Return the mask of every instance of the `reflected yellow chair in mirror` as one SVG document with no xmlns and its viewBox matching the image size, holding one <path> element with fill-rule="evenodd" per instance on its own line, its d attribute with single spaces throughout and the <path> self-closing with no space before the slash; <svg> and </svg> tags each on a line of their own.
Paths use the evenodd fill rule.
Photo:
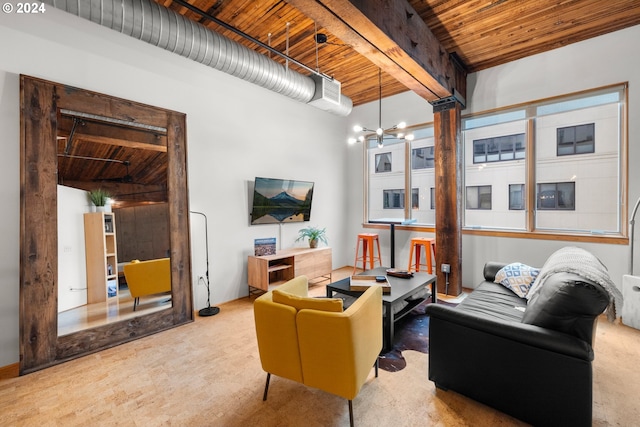
<svg viewBox="0 0 640 427">
<path fill-rule="evenodd" d="M 132 298 L 134 298 L 134 303 L 133 310 L 134 312 L 139 304 L 139 297 L 167 292 L 171 292 L 171 273 L 170 258 L 163 258 L 144 261 L 134 260 L 123 266 L 124 275 Z"/>
<path fill-rule="evenodd" d="M 268 373 L 263 397 L 266 401 L 271 375 L 276 375 L 340 396 L 348 400 L 350 425 L 353 426 L 353 407 L 352 402 L 369 376 L 371 368 L 375 366 L 375 376 L 378 377 L 378 357 L 382 347 L 382 292 L 380 286 L 373 286 L 362 294 L 350 307 L 343 311 L 341 298 L 308 298 L 308 280 L 306 276 L 299 276 L 257 298 L 254 304 L 254 315 L 259 353 L 263 370 Z"/>
</svg>

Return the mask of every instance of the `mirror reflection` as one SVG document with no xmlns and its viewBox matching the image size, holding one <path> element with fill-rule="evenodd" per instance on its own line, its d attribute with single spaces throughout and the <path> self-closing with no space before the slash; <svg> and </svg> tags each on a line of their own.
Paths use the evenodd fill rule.
<svg viewBox="0 0 640 427">
<path fill-rule="evenodd" d="M 70 110 L 60 110 L 58 115 L 57 144 L 58 176 L 57 196 L 58 222 L 58 336 L 67 335 L 82 330 L 171 308 L 170 234 L 167 186 L 167 144 L 166 129 L 143 124 L 135 120 L 127 121 Z"/>
</svg>

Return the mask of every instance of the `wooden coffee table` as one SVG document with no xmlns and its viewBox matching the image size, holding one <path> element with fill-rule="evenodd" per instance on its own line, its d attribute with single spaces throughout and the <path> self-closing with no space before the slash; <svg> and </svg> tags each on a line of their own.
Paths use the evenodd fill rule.
<svg viewBox="0 0 640 427">
<path fill-rule="evenodd" d="M 383 315 L 383 353 L 392 349 L 394 334 L 394 323 L 403 317 L 428 297 L 432 296 L 432 302 L 436 302 L 437 297 L 436 284 L 436 276 L 423 272 L 417 272 L 410 278 L 401 278 L 390 276 L 386 276 L 391 286 L 391 293 L 382 295 L 383 305 L 385 308 Z M 334 297 L 334 292 L 356 297 L 362 294 L 362 291 L 350 291 L 350 278 L 348 277 L 339 281 L 326 285 L 326 297 Z M 386 267 L 381 267 L 365 271 L 360 274 L 367 275 L 386 275 Z M 419 296 L 430 284 L 431 286 L 430 294 Z M 404 305 L 405 301 L 407 305 L 398 310 L 399 305 Z"/>
</svg>

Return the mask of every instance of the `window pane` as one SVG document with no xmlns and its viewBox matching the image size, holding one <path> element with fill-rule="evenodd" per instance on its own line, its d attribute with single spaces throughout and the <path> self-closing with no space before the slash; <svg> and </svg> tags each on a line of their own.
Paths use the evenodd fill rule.
<svg viewBox="0 0 640 427">
<path fill-rule="evenodd" d="M 524 192 L 524 184 L 509 184 L 509 210 L 523 210 L 525 205 Z"/>
<path fill-rule="evenodd" d="M 391 153 L 382 153 L 376 155 L 375 160 L 376 158 L 376 165 L 375 169 L 376 173 L 387 172 L 393 171 L 392 170 L 391 157 Z"/>
<path fill-rule="evenodd" d="M 426 199 L 431 196 L 430 191 L 435 185 L 435 173 L 434 138 L 431 126 L 430 131 L 424 132 L 414 132 L 414 135 L 423 136 L 419 138 L 417 137 L 410 143 L 412 156 L 411 185 L 412 189 L 413 207 L 410 213 L 411 219 L 415 220 L 415 224 L 428 225 L 435 225 L 435 214 L 429 200 Z M 419 161 L 425 166 L 421 168 L 413 168 L 414 155 L 423 157 Z"/>
<path fill-rule="evenodd" d="M 573 210 L 575 207 L 575 183 L 571 182 L 569 183 L 561 183 L 557 184 L 557 209 L 568 209 Z"/>
<path fill-rule="evenodd" d="M 520 185 L 526 181 L 526 165 L 525 154 L 527 121 L 521 121 L 497 124 L 485 127 L 479 127 L 464 132 L 465 148 L 465 187 L 478 187 L 476 194 L 470 195 L 468 188 L 465 194 L 469 202 L 464 212 L 464 227 L 525 230 L 527 222 L 526 211 L 522 208 L 514 209 L 510 207 L 510 184 Z M 500 161 L 490 162 L 486 161 L 477 162 L 473 154 L 481 143 L 498 147 Z"/>
<path fill-rule="evenodd" d="M 434 147 L 433 146 L 429 147 L 413 148 L 412 151 L 412 158 L 411 162 L 413 170 L 417 169 L 434 168 L 435 164 L 434 159 Z"/>
<path fill-rule="evenodd" d="M 387 144 L 387 140 L 382 148 L 378 148 L 375 138 L 370 138 L 367 143 L 370 148 L 367 151 L 368 163 L 367 161 L 368 183 L 367 205 L 368 221 L 382 221 L 390 219 L 405 219 L 404 206 L 404 193 L 401 195 L 395 194 L 396 189 L 404 191 L 405 181 L 405 157 L 406 143 Z"/>
<path fill-rule="evenodd" d="M 556 209 L 556 184 L 538 184 L 537 205 L 537 209 Z"/>
<path fill-rule="evenodd" d="M 466 208 L 469 209 L 478 209 L 479 207 L 479 203 L 477 187 L 467 187 L 466 190 Z"/>
<path fill-rule="evenodd" d="M 537 212 L 534 225 L 536 229 L 586 233 L 596 231 L 600 234 L 619 233 L 621 229 L 620 197 L 621 167 L 620 138 L 622 126 L 621 107 L 616 104 L 606 104 L 572 111 L 566 111 L 537 118 L 535 122 L 536 150 L 535 175 L 538 183 L 536 204 Z M 596 138 L 598 142 L 598 152 L 594 151 Z"/>
<path fill-rule="evenodd" d="M 479 199 L 479 208 L 482 209 L 486 209 L 490 210 L 492 208 L 491 191 L 491 186 L 480 186 L 482 187 L 478 187 Z"/>
<path fill-rule="evenodd" d="M 433 188 L 430 188 L 430 208 L 433 210 L 435 210 L 435 188 L 431 187 Z"/>
<path fill-rule="evenodd" d="M 557 142 L 558 146 L 557 153 L 559 156 L 564 155 L 591 153 L 595 152 L 594 133 L 595 125 L 592 123 L 590 124 L 557 128 Z"/>
<path fill-rule="evenodd" d="M 383 205 L 384 209 L 404 209 L 404 190 L 398 189 L 393 190 L 383 190 L 383 199 L 384 203 Z"/>
</svg>

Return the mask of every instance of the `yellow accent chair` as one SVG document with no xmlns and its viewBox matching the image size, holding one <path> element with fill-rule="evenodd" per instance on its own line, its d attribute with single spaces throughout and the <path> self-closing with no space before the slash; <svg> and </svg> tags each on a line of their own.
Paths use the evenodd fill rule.
<svg viewBox="0 0 640 427">
<path fill-rule="evenodd" d="M 134 312 L 139 304 L 140 297 L 150 295 L 169 292 L 171 291 L 171 273 L 170 258 L 163 258 L 144 261 L 134 260 L 130 263 L 123 266 L 124 275 L 131 295 L 134 299 L 134 305 L 133 310 Z"/>
<path fill-rule="evenodd" d="M 343 311 L 341 298 L 308 298 L 308 280 L 306 276 L 299 276 L 258 297 L 254 304 L 254 314 L 258 346 L 262 367 L 267 374 L 263 400 L 267 399 L 270 378 L 272 374 L 292 380 L 342 397 L 348 400 L 350 423 L 353 427 L 353 410 L 352 401 L 357 395 L 373 367 L 378 377 L 378 357 L 382 347 L 382 292 L 380 286 L 373 286 L 361 295 L 350 307 Z"/>
</svg>

